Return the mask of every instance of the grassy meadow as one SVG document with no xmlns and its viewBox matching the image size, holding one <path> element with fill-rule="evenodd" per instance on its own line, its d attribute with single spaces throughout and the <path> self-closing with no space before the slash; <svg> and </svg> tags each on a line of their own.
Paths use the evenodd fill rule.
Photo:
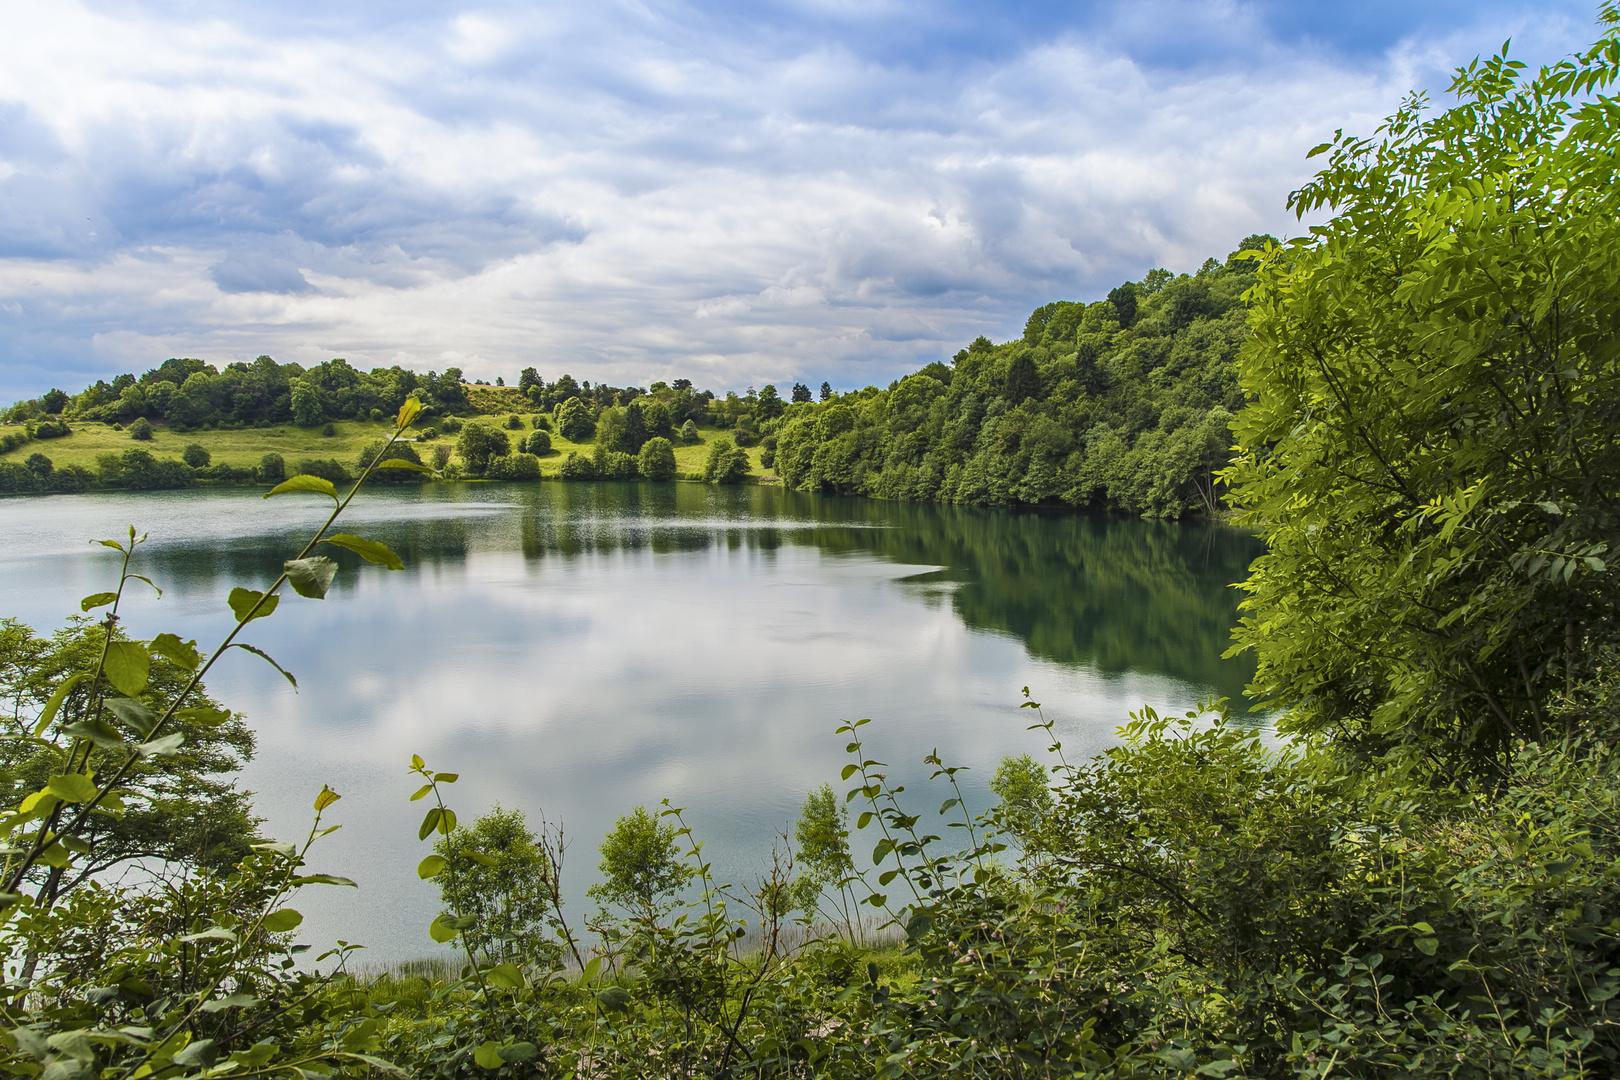
<svg viewBox="0 0 1620 1080">
<path fill-rule="evenodd" d="M 160 422 L 153 422 L 151 440 L 135 441 L 127 431 L 101 422 L 69 422 L 73 433 L 63 438 L 33 440 L 0 455 L 0 461 L 20 464 L 33 453 L 42 453 L 57 467 L 77 465 L 95 472 L 99 456 L 109 453 L 120 454 L 131 449 L 145 449 L 160 459 L 179 459 L 185 447 L 194 443 L 208 450 L 212 464 L 226 464 L 239 469 L 253 469 L 266 452 L 280 453 L 290 475 L 303 459 L 335 459 L 353 472 L 359 454 L 367 444 L 392 433 L 391 417 L 378 422 L 345 420 L 331 422 L 332 435 L 321 434 L 327 425 L 305 428 L 291 424 L 237 429 L 200 429 L 177 433 Z M 675 446 L 678 474 L 683 477 L 702 472 L 710 443 L 726 433 L 711 428 L 701 428 L 699 445 Z M 574 443 L 551 431 L 553 451 L 539 459 L 543 477 L 554 480 L 569 451 L 593 454 L 593 442 Z M 534 429 L 531 413 L 482 415 L 478 420 L 505 430 L 516 450 Z M 413 428 L 412 442 L 424 461 L 430 461 L 434 446 L 442 444 L 454 449 L 458 433 L 442 433 L 423 441 L 414 441 L 417 431 Z M 745 448 L 753 465 L 753 480 L 775 481 L 775 475 L 760 464 L 761 446 Z M 499 403 L 494 395 L 469 395 L 482 410 Z M 507 430 L 506 415 L 517 415 L 522 428 Z M 7 433 L 25 434 L 22 427 L 0 426 L 0 437 Z M 451 461 L 465 466 L 457 454 Z"/>
</svg>

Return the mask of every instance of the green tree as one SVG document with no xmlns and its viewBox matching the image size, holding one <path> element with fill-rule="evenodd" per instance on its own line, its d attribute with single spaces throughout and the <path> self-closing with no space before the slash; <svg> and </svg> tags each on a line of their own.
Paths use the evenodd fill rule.
<svg viewBox="0 0 1620 1080">
<path fill-rule="evenodd" d="M 1616 12 L 1605 7 L 1606 37 L 1589 51 L 1528 78 L 1501 55 L 1461 70 L 1452 85 L 1460 104 L 1432 117 L 1413 97 L 1369 141 L 1340 134 L 1316 149 L 1330 164 L 1290 200 L 1298 214 L 1335 213 L 1306 240 L 1268 252 L 1251 296 L 1253 337 L 1242 359 L 1242 385 L 1256 400 L 1236 420 L 1242 456 L 1229 474 L 1243 521 L 1260 527 L 1269 548 L 1250 578 L 1239 642 L 1259 659 L 1256 689 L 1281 715 L 1286 730 L 1330 732 L 1367 753 L 1402 752 L 1440 761 L 1489 759 L 1519 740 L 1548 741 L 1564 734 L 1551 701 L 1591 674 L 1615 633 L 1616 577 L 1607 564 L 1620 521 L 1620 374 L 1612 343 L 1620 324 L 1610 259 L 1620 245 L 1620 196 L 1611 165 L 1620 151 L 1620 114 L 1587 93 L 1620 77 Z"/>
<path fill-rule="evenodd" d="M 578 397 L 568 397 L 555 410 L 554 420 L 558 433 L 571 442 L 583 442 L 590 438 L 595 429 L 595 423 L 588 405 Z"/>
<path fill-rule="evenodd" d="M 314 384 L 306 378 L 296 378 L 290 381 L 290 401 L 294 422 L 300 426 L 311 427 L 321 423 L 325 418 L 325 410 L 320 392 Z"/>
<path fill-rule="evenodd" d="M 247 854 L 249 845 L 259 839 L 247 793 L 236 788 L 232 775 L 253 757 L 254 735 L 241 716 L 225 710 L 199 688 L 186 699 L 195 709 L 179 722 L 183 740 L 178 753 L 144 758 L 122 787 L 123 813 L 93 817 L 89 832 L 81 836 L 90 849 L 69 868 L 38 866 L 31 877 L 44 904 L 118 866 L 149 859 L 196 870 L 223 872 Z M 80 616 L 48 638 L 41 638 L 16 619 L 0 620 L 0 699 L 6 703 L 0 743 L 0 771 L 7 779 L 0 797 L 0 812 L 15 812 L 21 799 L 69 768 L 69 759 L 82 752 L 84 723 L 100 708 L 101 698 L 123 694 L 104 677 L 97 686 L 83 680 L 73 687 L 38 738 L 33 734 L 54 692 L 73 672 L 94 671 L 105 637 L 105 628 Z M 154 652 L 135 700 L 142 708 L 161 714 L 188 681 L 190 671 Z"/>
<path fill-rule="evenodd" d="M 695 423 L 692 419 L 686 419 L 682 425 L 677 436 L 677 441 L 683 445 L 696 445 L 702 440 Z"/>
<path fill-rule="evenodd" d="M 751 469 L 751 464 L 746 451 L 735 447 L 729 438 L 716 438 L 710 445 L 704 468 L 704 481 L 713 484 L 737 484 L 747 477 Z"/>
<path fill-rule="evenodd" d="M 606 879 L 587 889 L 587 895 L 602 902 L 620 906 L 643 918 L 651 920 L 691 876 L 690 869 L 682 864 L 677 847 L 675 826 L 661 822 L 643 806 L 636 806 L 630 814 L 619 816 L 601 844 L 599 870 Z"/>
<path fill-rule="evenodd" d="M 537 426 L 529 435 L 523 444 L 523 449 L 526 453 L 538 456 L 542 456 L 552 452 L 552 441 L 550 433 Z"/>
<path fill-rule="evenodd" d="M 510 449 L 509 437 L 503 432 L 478 423 L 468 423 L 462 428 L 456 444 L 456 451 L 468 469 L 475 475 L 481 475 L 488 469 L 491 459 L 507 454 Z"/>
<path fill-rule="evenodd" d="M 676 471 L 676 461 L 672 444 L 667 438 L 657 437 L 649 439 L 642 447 L 637 462 L 638 471 L 646 479 L 656 481 L 667 481 L 673 479 Z"/>
<path fill-rule="evenodd" d="M 153 437 L 153 428 L 145 418 L 140 418 L 130 426 L 130 438 L 139 441 L 150 441 Z"/>
<path fill-rule="evenodd" d="M 1034 833 L 1052 809 L 1053 797 L 1046 770 L 1030 754 L 1026 753 L 1016 757 L 1009 755 L 1003 757 L 989 785 L 990 789 L 999 799 L 1001 820 L 1014 835 L 1024 839 Z"/>
<path fill-rule="evenodd" d="M 182 450 L 181 459 L 187 465 L 195 469 L 200 469 L 208 466 L 211 461 L 211 456 L 208 450 L 199 444 L 193 443 L 188 445 Z"/>
<path fill-rule="evenodd" d="M 396 483 L 417 482 L 423 479 L 425 474 L 406 469 L 377 469 L 370 478 L 371 482 Z M 354 470 L 356 475 L 363 473 L 372 463 L 388 444 L 385 439 L 376 439 L 367 443 L 356 456 Z M 401 460 L 420 465 L 422 460 L 417 450 L 411 444 L 397 440 L 387 452 L 389 460 Z"/>
<path fill-rule="evenodd" d="M 847 811 L 829 784 L 824 784 L 807 795 L 794 828 L 795 860 L 804 868 L 793 884 L 793 899 L 796 906 L 811 916 L 821 915 L 839 923 L 848 940 L 855 941 L 859 938 L 858 908 L 848 881 L 855 869 L 849 850 Z M 821 905 L 829 890 L 837 897 L 838 908 L 832 913 L 823 912 Z"/>
<path fill-rule="evenodd" d="M 257 479 L 263 483 L 279 483 L 286 478 L 285 465 L 283 456 L 274 452 L 267 452 L 261 456 L 260 462 L 257 470 Z"/>
<path fill-rule="evenodd" d="M 462 932 L 472 953 L 503 961 L 533 960 L 547 951 L 545 932 L 552 899 L 551 877 L 553 870 L 521 810 L 505 810 L 498 805 L 468 826 L 459 825 L 435 842 L 433 851 L 448 863 L 437 879 L 445 908 L 477 920 Z"/>
</svg>

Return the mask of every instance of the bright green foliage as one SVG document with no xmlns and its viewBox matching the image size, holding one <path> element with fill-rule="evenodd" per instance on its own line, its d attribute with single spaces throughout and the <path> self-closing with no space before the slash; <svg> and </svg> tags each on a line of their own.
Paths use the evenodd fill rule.
<svg viewBox="0 0 1620 1080">
<path fill-rule="evenodd" d="M 436 877 L 445 908 L 474 918 L 475 923 L 461 932 L 473 954 L 500 960 L 538 959 L 547 952 L 545 932 L 552 894 L 550 879 L 553 871 L 522 811 L 496 807 L 467 826 L 458 826 L 435 842 L 434 851 L 448 864 Z"/>
<path fill-rule="evenodd" d="M 1588 53 L 1526 79 L 1520 65 L 1497 58 L 1469 66 L 1453 83 L 1461 104 L 1432 117 L 1414 97 L 1370 141 L 1339 135 L 1321 147 L 1330 165 L 1291 200 L 1301 214 L 1330 206 L 1336 215 L 1306 240 L 1268 255 L 1251 296 L 1253 339 L 1242 360 L 1244 388 L 1257 399 L 1237 420 L 1243 455 L 1228 475 L 1243 520 L 1261 528 L 1270 551 L 1256 566 L 1239 641 L 1260 660 L 1256 686 L 1273 705 L 1285 706 L 1289 730 L 1329 732 L 1371 754 L 1399 749 L 1441 760 L 1490 758 L 1518 739 L 1556 740 L 1553 698 L 1588 675 L 1597 646 L 1613 638 L 1616 580 L 1607 563 L 1620 519 L 1620 369 L 1614 345 L 1620 325 L 1614 252 L 1620 249 L 1620 188 L 1614 181 L 1620 117 L 1608 101 L 1582 101 L 1620 75 L 1616 22 L 1606 7 L 1606 37 Z"/>
<path fill-rule="evenodd" d="M 538 456 L 546 455 L 552 452 L 552 440 L 549 432 L 537 426 L 529 435 L 523 444 L 523 449 L 526 453 Z"/>
<path fill-rule="evenodd" d="M 746 452 L 734 446 L 730 439 L 721 437 L 710 442 L 703 475 L 704 482 L 715 484 L 736 484 L 745 479 L 751 470 L 751 463 Z"/>
<path fill-rule="evenodd" d="M 989 784 L 990 790 L 1000 799 L 999 816 L 1009 830 L 1021 838 L 1027 838 L 1037 831 L 1051 810 L 1053 802 L 1047 771 L 1029 753 L 1004 756 Z"/>
<path fill-rule="evenodd" d="M 599 870 L 606 879 L 591 887 L 586 894 L 603 902 L 618 905 L 650 919 L 690 877 L 690 871 L 681 864 L 676 844 L 676 827 L 661 822 L 643 806 L 637 806 L 630 814 L 619 817 L 601 844 Z"/>
<path fill-rule="evenodd" d="M 701 437 L 693 420 L 687 419 L 682 425 L 677 436 L 677 441 L 683 445 L 696 445 L 701 441 Z"/>
<path fill-rule="evenodd" d="M 859 926 L 847 881 L 854 873 L 854 864 L 850 854 L 847 811 L 829 784 L 824 784 L 807 794 L 794 830 L 796 864 L 803 868 L 793 884 L 793 898 L 796 906 L 812 918 L 823 917 L 837 922 L 850 940 L 858 940 Z M 831 889 L 838 905 L 835 913 L 822 912 L 822 903 Z"/>
<path fill-rule="evenodd" d="M 652 437 L 643 444 L 637 459 L 637 469 L 643 478 L 654 481 L 668 481 L 674 478 L 676 470 L 676 461 L 672 444 L 666 437 Z"/>
<path fill-rule="evenodd" d="M 595 430 L 595 421 L 589 408 L 584 401 L 576 397 L 569 397 L 556 407 L 553 418 L 557 431 L 567 440 L 578 443 L 588 440 Z"/>
<path fill-rule="evenodd" d="M 607 443 L 600 435 L 593 450 L 592 459 L 593 474 L 595 479 L 624 481 L 637 479 L 639 475 L 636 457 L 627 452 L 609 449 Z"/>
<path fill-rule="evenodd" d="M 456 451 L 469 470 L 476 475 L 484 474 L 493 458 L 507 454 L 511 448 L 508 436 L 503 432 L 483 424 L 469 423 L 462 428 L 456 444 Z"/>
</svg>

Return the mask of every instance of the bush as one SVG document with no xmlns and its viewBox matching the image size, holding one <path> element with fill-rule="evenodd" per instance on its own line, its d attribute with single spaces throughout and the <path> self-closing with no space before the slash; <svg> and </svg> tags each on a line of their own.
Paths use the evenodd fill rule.
<svg viewBox="0 0 1620 1080">
<path fill-rule="evenodd" d="M 695 422 L 689 419 L 682 424 L 676 440 L 682 445 L 696 445 L 702 441 Z"/>
<path fill-rule="evenodd" d="M 309 475 L 323 478 L 335 484 L 346 483 L 351 479 L 350 473 L 341 463 L 334 459 L 304 459 L 299 462 L 297 472 L 301 475 Z"/>
<path fill-rule="evenodd" d="M 45 479 L 37 473 L 21 465 L 10 462 L 0 462 L 0 493 L 19 494 L 38 492 L 44 489 Z"/>
<path fill-rule="evenodd" d="M 551 423 L 548 417 L 543 414 L 535 414 L 530 417 L 531 427 L 536 430 L 550 430 Z"/>
<path fill-rule="evenodd" d="M 330 437 L 335 436 L 336 432 L 335 426 L 331 423 L 327 423 L 322 428 L 320 434 L 324 437 Z"/>
<path fill-rule="evenodd" d="M 208 450 L 199 444 L 192 443 L 187 445 L 182 451 L 181 460 L 194 469 L 200 469 L 208 466 L 211 462 L 211 456 Z"/>
<path fill-rule="evenodd" d="M 524 426 L 522 419 L 516 414 L 510 414 L 506 417 L 505 426 L 508 430 L 522 430 Z"/>
<path fill-rule="evenodd" d="M 406 469 L 378 469 L 372 475 L 372 482 L 393 483 L 418 482 L 427 475 Z M 377 439 L 370 442 L 358 453 L 354 468 L 355 475 L 360 475 L 376 458 L 386 445 L 386 440 Z M 403 460 L 415 464 L 422 464 L 421 457 L 412 445 L 403 441 L 396 441 L 387 456 L 387 460 Z"/>
<path fill-rule="evenodd" d="M 591 458 L 576 451 L 570 451 L 559 468 L 559 478 L 566 480 L 592 480 L 596 478 L 596 472 L 594 464 Z"/>
<path fill-rule="evenodd" d="M 169 490 L 186 488 L 193 484 L 193 471 L 182 462 L 172 459 L 158 460 L 150 452 L 143 449 L 132 449 L 125 452 L 118 460 L 118 482 L 131 490 Z"/>
<path fill-rule="evenodd" d="M 638 470 L 644 478 L 654 481 L 668 481 L 674 478 L 676 470 L 676 461 L 672 445 L 669 440 L 661 437 L 650 438 L 643 446 L 637 461 Z"/>
<path fill-rule="evenodd" d="M 64 437 L 71 434 L 71 430 L 64 421 L 46 419 L 35 425 L 34 433 L 36 438 L 45 439 Z"/>
<path fill-rule="evenodd" d="M 549 432 L 540 428 L 536 428 L 523 443 L 523 448 L 526 453 L 541 456 L 552 452 L 552 441 Z"/>
<path fill-rule="evenodd" d="M 145 418 L 139 418 L 129 428 L 130 438 L 139 441 L 150 441 L 153 437 L 153 428 Z"/>
<path fill-rule="evenodd" d="M 277 484 L 286 479 L 285 464 L 281 454 L 273 452 L 268 452 L 262 455 L 256 472 L 259 482 Z"/>
<path fill-rule="evenodd" d="M 375 423 L 382 422 L 386 416 L 380 408 L 372 408 L 368 414 L 369 419 Z"/>
<path fill-rule="evenodd" d="M 527 453 L 517 453 L 495 457 L 491 459 L 485 474 L 489 479 L 503 481 L 526 482 L 538 481 L 541 477 L 540 465 L 537 457 Z"/>
<path fill-rule="evenodd" d="M 635 458 L 626 452 L 608 450 L 599 443 L 593 455 L 593 462 L 596 478 L 600 480 L 633 480 L 639 477 Z"/>
<path fill-rule="evenodd" d="M 462 431 L 463 423 L 459 418 L 453 417 L 446 417 L 439 426 L 444 433 L 453 434 Z"/>
<path fill-rule="evenodd" d="M 745 479 L 751 471 L 751 464 L 746 452 L 733 446 L 730 440 L 722 437 L 711 442 L 705 465 L 703 476 L 705 482 L 713 484 L 736 484 Z"/>
</svg>

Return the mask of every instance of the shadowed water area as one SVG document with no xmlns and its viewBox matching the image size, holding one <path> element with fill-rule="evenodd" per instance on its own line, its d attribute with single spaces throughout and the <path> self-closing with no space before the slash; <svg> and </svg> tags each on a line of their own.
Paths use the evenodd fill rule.
<svg viewBox="0 0 1620 1080">
<path fill-rule="evenodd" d="M 810 788 L 837 780 L 845 759 L 839 721 L 870 716 L 867 750 L 915 793 L 919 812 L 940 805 L 921 759 L 932 750 L 961 766 L 973 810 L 988 805 L 987 782 L 1002 754 L 1044 750 L 1019 691 L 1028 685 L 1073 759 L 1105 748 L 1128 712 L 1145 703 L 1176 711 L 1215 694 L 1238 699 L 1250 669 L 1220 658 L 1236 615 L 1237 582 L 1261 547 L 1240 530 L 1093 515 L 959 508 L 807 495 L 764 486 L 553 484 L 403 486 L 364 493 L 338 527 L 387 542 L 407 564 L 393 573 L 330 549 L 343 568 L 324 602 L 291 596 L 243 635 L 298 676 L 298 693 L 261 660 L 232 652 L 208 678 L 213 695 L 249 716 L 260 745 L 243 781 L 278 838 L 301 837 L 322 782 L 344 794 L 332 813 L 345 828 L 318 846 L 314 867 L 356 879 L 362 888 L 305 892 L 303 939 L 320 948 L 337 938 L 366 943 L 372 965 L 435 952 L 425 928 L 437 910 L 436 888 L 415 878 L 421 803 L 410 804 L 409 755 L 462 777 L 450 791 L 463 821 L 496 803 L 563 823 L 572 842 L 564 872 L 572 919 L 582 921 L 600 839 L 617 814 L 667 798 L 687 812 L 722 880 L 755 879 Z M 232 586 L 264 587 L 325 515 L 319 498 L 224 490 L 0 500 L 0 610 L 48 633 L 117 572 L 112 553 L 85 540 L 146 530 L 140 567 L 166 590 L 161 599 L 139 594 L 126 608 L 128 632 L 139 638 L 170 630 L 209 647 L 232 623 L 224 598 Z"/>
</svg>

